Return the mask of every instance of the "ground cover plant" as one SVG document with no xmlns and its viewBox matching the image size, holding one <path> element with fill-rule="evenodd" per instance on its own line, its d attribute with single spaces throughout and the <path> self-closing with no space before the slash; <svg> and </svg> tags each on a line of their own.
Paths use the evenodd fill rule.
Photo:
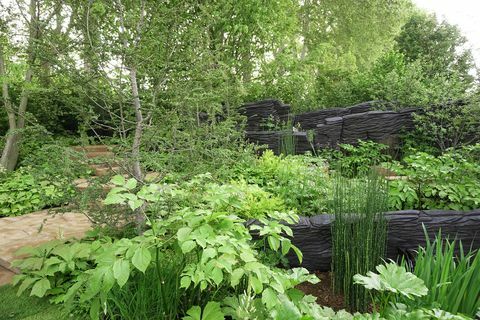
<svg viewBox="0 0 480 320">
<path fill-rule="evenodd" d="M 451 150 L 441 155 L 436 156 L 423 152 L 416 152 L 404 158 L 400 164 L 391 166 L 395 172 L 406 177 L 406 180 L 391 181 L 390 200 L 391 207 L 398 209 L 409 209 L 413 208 L 424 209 L 439 209 L 468 210 L 476 208 L 480 205 L 480 163 L 473 158 L 468 148 L 464 150 Z"/>
</svg>

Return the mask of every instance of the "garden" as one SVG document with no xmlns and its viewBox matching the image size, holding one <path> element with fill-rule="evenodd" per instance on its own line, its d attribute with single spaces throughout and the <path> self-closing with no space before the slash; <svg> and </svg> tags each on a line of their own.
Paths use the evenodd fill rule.
<svg viewBox="0 0 480 320">
<path fill-rule="evenodd" d="M 480 87 L 473 57 L 459 28 L 423 11 L 407 0 L 267 1 L 238 0 L 208 1 L 18 1 L 7 3 L 0 15 L 0 80 L 2 84 L 0 184 L 0 231 L 8 241 L 0 242 L 0 319 L 37 320 L 63 319 L 304 320 L 343 319 L 480 319 Z M 1 255 L 7 249 L 16 251 L 13 259 Z M 2 283 L 2 271 L 13 275 Z M 57 217 L 75 217 L 80 220 L 63 220 Z"/>
</svg>

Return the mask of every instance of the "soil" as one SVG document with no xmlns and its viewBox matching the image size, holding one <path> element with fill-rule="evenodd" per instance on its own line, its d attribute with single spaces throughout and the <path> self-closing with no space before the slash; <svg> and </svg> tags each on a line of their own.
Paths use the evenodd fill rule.
<svg viewBox="0 0 480 320">
<path fill-rule="evenodd" d="M 329 307 L 337 311 L 345 308 L 344 303 L 344 297 L 340 294 L 335 294 L 333 291 L 332 274 L 328 272 L 315 272 L 315 274 L 320 280 L 318 284 L 303 283 L 297 286 L 298 289 L 302 290 L 305 294 L 309 294 L 317 297 L 317 301 L 316 301 L 319 305 Z"/>
</svg>

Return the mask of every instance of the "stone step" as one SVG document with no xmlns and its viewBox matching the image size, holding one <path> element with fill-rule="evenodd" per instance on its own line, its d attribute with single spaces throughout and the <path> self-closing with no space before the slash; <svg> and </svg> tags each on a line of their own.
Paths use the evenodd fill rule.
<svg viewBox="0 0 480 320">
<path fill-rule="evenodd" d="M 112 158 L 114 157 L 114 153 L 110 151 L 91 151 L 85 154 L 88 159 L 99 158 Z"/>
<path fill-rule="evenodd" d="M 87 146 L 76 146 L 72 147 L 72 149 L 78 152 L 86 152 L 84 153 L 93 152 L 106 152 L 110 151 L 111 147 L 106 145 L 91 145 Z"/>
<path fill-rule="evenodd" d="M 0 286 L 6 285 L 11 283 L 14 275 L 17 274 L 12 271 L 8 269 L 1 266 L 0 267 Z"/>
<path fill-rule="evenodd" d="M 95 177 L 96 176 L 104 176 L 112 174 L 117 174 L 122 172 L 124 170 L 119 166 L 114 164 L 110 165 L 111 164 L 90 164 L 89 167 L 93 169 Z"/>
<path fill-rule="evenodd" d="M 78 191 L 82 192 L 88 189 L 90 185 L 90 181 L 87 179 L 82 178 L 78 179 L 75 179 L 73 183 L 75 187 Z M 112 184 L 108 183 L 106 184 L 102 184 L 102 187 L 103 191 L 107 192 L 111 190 L 114 187 L 116 187 Z M 92 178 L 95 179 L 95 178 L 96 177 Z"/>
</svg>

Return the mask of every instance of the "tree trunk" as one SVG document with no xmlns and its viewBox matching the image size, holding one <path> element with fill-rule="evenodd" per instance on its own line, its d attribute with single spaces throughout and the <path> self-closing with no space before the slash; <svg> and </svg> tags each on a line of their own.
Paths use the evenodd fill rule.
<svg viewBox="0 0 480 320">
<path fill-rule="evenodd" d="M 136 122 L 133 144 L 132 145 L 133 171 L 134 178 L 142 182 L 143 178 L 143 174 L 141 169 L 140 160 L 140 147 L 142 135 L 143 127 L 143 120 L 144 122 L 139 96 L 136 72 L 136 68 L 131 66 L 130 71 L 130 75 L 131 87 L 133 98 L 133 105 L 135 114 Z"/>
<path fill-rule="evenodd" d="M 22 90 L 20 102 L 16 116 L 14 112 L 9 95 L 8 81 L 6 77 L 5 61 L 4 56 L 3 47 L 0 47 L 0 75 L 4 80 L 2 84 L 2 93 L 5 107 L 9 120 L 9 132 L 7 133 L 6 142 L 0 160 L 0 165 L 7 170 L 11 171 L 15 169 L 19 155 L 19 145 L 22 135 L 21 131 L 25 126 L 25 115 L 28 103 L 29 94 L 28 87 L 32 80 L 33 74 L 33 64 L 35 60 L 35 52 L 34 45 L 35 41 L 38 37 L 38 23 L 37 0 L 31 0 L 29 7 L 30 20 L 29 31 L 28 55 L 27 60 L 28 66 L 24 80 L 24 86 Z"/>
</svg>

